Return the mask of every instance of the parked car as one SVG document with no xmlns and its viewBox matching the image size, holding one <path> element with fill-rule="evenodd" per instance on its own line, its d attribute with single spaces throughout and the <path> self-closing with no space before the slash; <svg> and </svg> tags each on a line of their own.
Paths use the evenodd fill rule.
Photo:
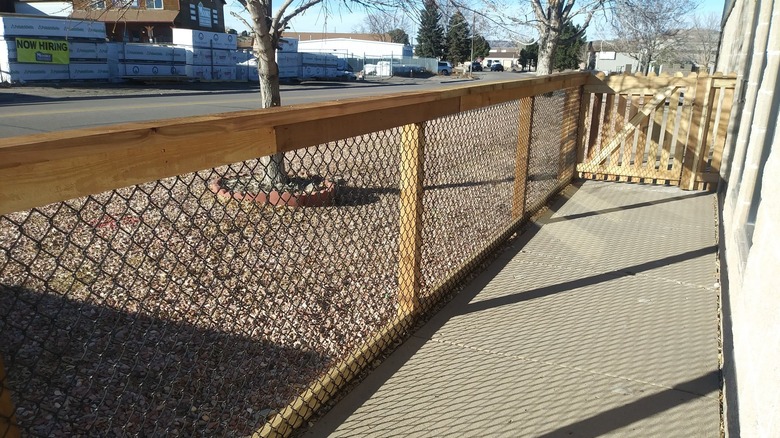
<svg viewBox="0 0 780 438">
<path fill-rule="evenodd" d="M 490 67 L 491 71 L 495 71 L 502 72 L 504 71 L 504 68 L 502 64 L 495 62 L 493 62 Z"/>
<path fill-rule="evenodd" d="M 447 76 L 451 74 L 452 72 L 452 66 L 450 62 L 440 61 L 438 63 L 438 74 L 444 75 Z"/>
<path fill-rule="evenodd" d="M 417 75 L 422 75 L 426 73 L 425 67 L 414 65 L 404 65 L 392 64 L 392 76 L 402 76 L 407 77 Z"/>
<path fill-rule="evenodd" d="M 344 70 L 342 71 L 337 71 L 336 79 L 349 81 L 353 81 L 357 79 L 357 75 L 353 72 L 348 70 Z"/>
<path fill-rule="evenodd" d="M 471 65 L 471 71 L 474 72 L 479 72 L 483 71 L 483 68 L 481 63 L 477 61 L 473 61 Z"/>
</svg>

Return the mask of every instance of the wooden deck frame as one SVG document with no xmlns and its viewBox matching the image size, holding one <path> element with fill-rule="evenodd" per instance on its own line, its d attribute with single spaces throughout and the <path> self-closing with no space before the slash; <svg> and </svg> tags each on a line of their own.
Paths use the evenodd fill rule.
<svg viewBox="0 0 780 438">
<path fill-rule="evenodd" d="M 514 100 L 533 101 L 533 96 L 561 89 L 568 90 L 564 128 L 575 121 L 580 134 L 560 133 L 567 148 L 575 146 L 572 135 L 576 135 L 577 157 L 582 161 L 588 155 L 602 162 L 613 157 L 622 142 L 613 137 L 606 147 L 600 148 L 597 140 L 602 129 L 602 94 L 646 95 L 658 93 L 657 78 L 634 76 L 597 78 L 585 73 L 567 73 L 516 81 L 463 87 L 432 92 L 410 93 L 373 99 L 323 103 L 131 124 L 27 136 L 0 140 L 0 179 L 15 182 L 0 189 L 0 215 L 55 202 L 251 159 L 396 127 L 406 126 L 402 149 L 402 174 L 409 184 L 402 188 L 401 236 L 411 236 L 401 249 L 399 271 L 399 314 L 361 348 L 338 363 L 257 432 L 261 435 L 286 435 L 305 420 L 340 387 L 347 383 L 408 327 L 422 307 L 419 297 L 419 253 L 421 242 L 421 191 L 424 123 L 434 118 Z M 18 434 L 8 388 L 0 392 L 0 415 L 0 426 Z M 722 111 L 730 110 L 735 78 L 715 76 L 709 79 L 709 88 L 726 89 Z M 517 203 L 513 207 L 513 227 L 530 214 L 525 208 L 525 177 L 522 186 L 515 186 L 515 203 L 522 198 L 522 211 Z M 713 118 L 711 110 L 703 110 L 690 118 L 698 123 L 696 132 L 704 132 Z M 669 86 L 692 88 L 698 83 L 695 77 L 676 77 L 668 81 Z M 530 141 L 520 137 L 516 161 L 527 166 L 528 150 L 520 147 Z M 577 104 L 571 100 L 571 90 L 580 88 L 579 115 L 568 114 Z M 693 171 L 692 184 L 712 181 L 716 173 L 700 175 Z M 527 122 L 530 136 L 531 119 L 525 120 L 520 113 L 520 133 Z M 590 129 L 586 135 L 587 109 L 592 105 Z M 633 177 L 628 170 L 615 170 L 614 176 Z M 694 152 L 695 161 L 700 169 L 705 156 Z M 630 117 L 633 126 L 641 120 L 640 113 Z M 708 89 L 704 102 L 711 103 L 714 95 Z M 616 119 L 614 115 L 605 113 L 604 120 Z M 706 144 L 706 138 L 699 137 L 697 144 Z M 713 167 L 720 152 L 716 150 L 713 157 Z M 693 100 L 692 93 L 686 93 L 685 100 Z M 460 270 L 473 264 L 469 259 Z M 716 129 L 720 135 L 725 125 Z"/>
</svg>

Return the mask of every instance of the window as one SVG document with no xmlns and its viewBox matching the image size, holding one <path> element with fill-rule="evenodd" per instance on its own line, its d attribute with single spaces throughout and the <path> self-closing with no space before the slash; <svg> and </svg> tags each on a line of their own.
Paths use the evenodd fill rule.
<svg viewBox="0 0 780 438">
<path fill-rule="evenodd" d="M 116 8 L 139 8 L 139 1 L 141 0 L 112 0 L 113 7 Z"/>
<path fill-rule="evenodd" d="M 149 9 L 163 9 L 163 0 L 146 0 L 146 8 Z"/>
<path fill-rule="evenodd" d="M 601 51 L 603 52 L 599 52 L 599 59 L 604 60 L 615 60 L 616 58 L 616 52 L 612 51 Z"/>
</svg>

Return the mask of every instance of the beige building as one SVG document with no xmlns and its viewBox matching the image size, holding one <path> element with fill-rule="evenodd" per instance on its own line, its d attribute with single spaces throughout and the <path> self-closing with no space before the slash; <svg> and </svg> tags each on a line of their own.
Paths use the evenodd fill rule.
<svg viewBox="0 0 780 438">
<path fill-rule="evenodd" d="M 778 118 L 780 102 L 780 0 L 729 0 L 725 8 L 722 33 L 729 36 L 722 41 L 716 70 L 738 73 L 735 107 L 730 120 L 721 176 L 723 180 L 719 191 L 722 216 L 722 271 L 727 274 L 723 297 L 724 373 L 728 436 L 771 437 L 780 434 L 780 319 L 780 287 L 774 277 L 780 267 L 780 174 L 780 125 Z"/>
</svg>

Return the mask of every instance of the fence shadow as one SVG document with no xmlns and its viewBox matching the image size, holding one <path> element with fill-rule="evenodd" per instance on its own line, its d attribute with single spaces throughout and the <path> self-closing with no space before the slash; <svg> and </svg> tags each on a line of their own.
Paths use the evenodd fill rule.
<svg viewBox="0 0 780 438">
<path fill-rule="evenodd" d="M 518 293 L 480 301 L 474 299 L 489 283 L 493 282 L 514 257 L 522 252 L 525 247 L 540 230 L 542 225 L 560 220 L 568 220 L 680 200 L 703 195 L 697 193 L 651 202 L 644 202 L 590 212 L 565 218 L 550 218 L 582 185 L 581 180 L 569 188 L 549 205 L 549 210 L 534 222 L 528 223 L 522 233 L 511 239 L 504 245 L 503 250 L 489 265 L 483 266 L 475 278 L 440 311 L 434 315 L 360 384 L 344 397 L 333 409 L 318 420 L 303 435 L 308 437 L 325 436 L 335 431 L 360 409 L 424 347 L 429 343 L 438 344 L 432 337 L 448 322 L 472 313 L 553 295 L 563 294 L 571 290 L 600 283 L 705 256 L 715 254 L 716 246 L 708 246 L 642 263 L 627 266 L 608 272 Z M 546 436 L 597 436 L 637 422 L 702 397 L 704 391 L 717 391 L 718 371 L 714 371 L 678 384 L 674 387 L 615 408 L 606 410 L 590 418 L 558 428 Z M 396 395 L 388 404 L 406 399 L 413 400 L 421 388 L 412 384 L 408 387 L 411 394 Z M 362 415 L 381 415 L 372 410 L 383 405 L 384 401 L 378 401 L 365 409 Z M 430 426 L 439 433 L 447 430 L 446 421 Z M 461 359 L 441 357 L 441 361 L 453 360 L 451 367 L 457 367 Z M 346 430 L 360 430 L 362 424 L 358 419 L 355 425 L 346 426 Z M 385 424 L 379 417 L 375 431 L 381 434 Z M 468 371 L 461 371 L 474 380 L 478 377 Z M 468 379 L 468 386 L 480 386 Z M 489 419 L 496 412 L 485 413 Z M 442 419 L 451 414 L 441 414 Z M 453 370 L 454 375 L 462 375 Z"/>
<path fill-rule="evenodd" d="M 711 386 L 711 382 L 719 380 L 718 372 L 713 371 L 691 380 L 676 385 L 672 388 L 667 389 L 583 420 L 563 426 L 553 431 L 539 436 L 539 438 L 549 438 L 579 436 L 600 436 L 692 401 L 701 398 L 701 395 L 689 392 L 686 388 L 692 387 Z"/>
<path fill-rule="evenodd" d="M 150 436 L 169 435 L 249 435 L 264 423 L 267 416 L 294 397 L 297 389 L 309 383 L 330 359 L 313 351 L 275 344 L 261 339 L 264 326 L 246 324 L 232 333 L 211 329 L 208 309 L 201 309 L 202 318 L 195 321 L 177 321 L 152 309 L 141 308 L 133 313 L 93 303 L 76 301 L 51 293 L 0 285 L 0 351 L 3 355 L 18 421 L 23 430 L 33 436 L 86 436 L 109 434 Z"/>
</svg>

